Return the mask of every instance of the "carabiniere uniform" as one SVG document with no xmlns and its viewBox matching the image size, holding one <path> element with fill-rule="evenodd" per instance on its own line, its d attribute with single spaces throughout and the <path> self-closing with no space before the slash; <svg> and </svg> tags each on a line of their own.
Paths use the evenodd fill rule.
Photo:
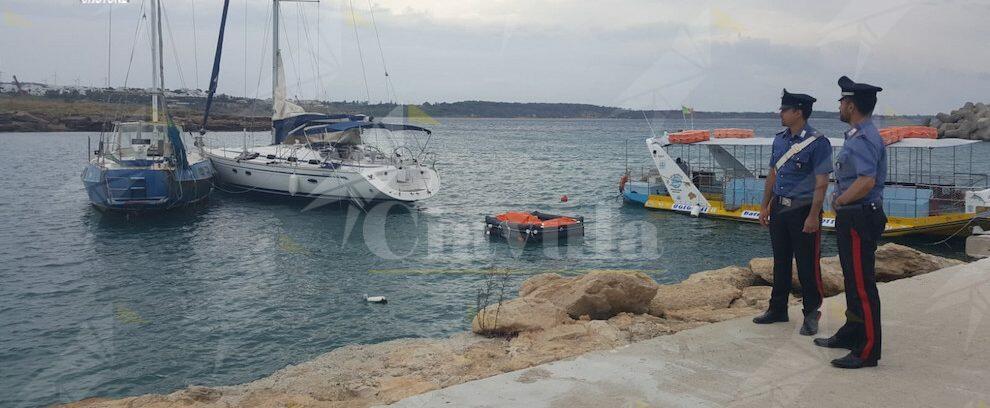
<svg viewBox="0 0 990 408">
<path fill-rule="evenodd" d="M 790 128 L 776 134 L 773 144 L 770 165 L 776 167 L 776 176 L 771 204 L 769 228 L 774 259 L 774 273 L 772 294 L 767 315 L 779 316 L 779 321 L 786 321 L 788 298 L 792 289 L 792 260 L 796 263 L 798 278 L 801 285 L 804 316 L 816 321 L 819 317 L 818 310 L 822 303 L 823 291 L 820 269 L 820 231 L 808 234 L 801 231 L 811 210 L 817 175 L 826 175 L 832 172 L 832 149 L 829 140 L 818 131 L 806 123 L 799 134 L 793 134 Z M 810 108 L 816 100 L 809 95 L 788 93 L 785 88 L 780 108 Z M 799 149 L 781 164 L 780 160 L 793 149 Z M 821 224 L 821 211 L 816 216 Z"/>
<path fill-rule="evenodd" d="M 846 203 L 836 208 L 836 232 L 840 261 L 844 277 L 846 304 L 846 322 L 833 337 L 826 339 L 816 339 L 815 344 L 825 347 L 850 349 L 851 353 L 843 359 L 858 358 L 864 366 L 873 366 L 881 357 L 881 317 L 880 304 L 875 277 L 875 250 L 887 221 L 882 205 L 882 196 L 887 173 L 887 160 L 885 146 L 877 128 L 869 118 L 845 132 L 845 141 L 835 166 L 836 198 L 845 192 L 859 176 L 873 177 L 876 183 L 866 196 L 856 202 Z M 874 98 L 881 88 L 866 84 L 855 83 L 844 75 L 839 81 L 843 97 L 856 98 L 862 96 Z"/>
</svg>

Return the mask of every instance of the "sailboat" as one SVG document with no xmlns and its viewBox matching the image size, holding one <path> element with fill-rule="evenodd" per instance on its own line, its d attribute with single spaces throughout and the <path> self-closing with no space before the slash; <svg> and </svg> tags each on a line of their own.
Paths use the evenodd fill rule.
<svg viewBox="0 0 990 408">
<path fill-rule="evenodd" d="M 267 146 L 215 147 L 203 149 L 213 164 L 220 184 L 238 189 L 276 195 L 363 202 L 376 201 L 417 201 L 433 197 L 440 190 L 440 178 L 434 162 L 429 163 L 431 155 L 424 146 L 416 149 L 405 146 L 396 146 L 390 150 L 367 142 L 370 138 L 395 140 L 395 133 L 408 132 L 430 135 L 430 129 L 414 125 L 383 123 L 367 115 L 355 114 L 330 114 L 309 112 L 287 99 L 278 34 L 273 36 L 273 107 L 271 143 Z M 279 33 L 279 3 L 286 0 L 273 0 L 273 33 Z"/>
<path fill-rule="evenodd" d="M 168 116 L 164 99 L 164 80 L 162 53 L 161 0 L 151 0 L 151 23 L 152 63 L 153 67 L 151 113 L 150 121 L 115 122 L 113 132 L 101 134 L 99 145 L 90 161 L 83 171 L 81 177 L 92 205 L 101 210 L 132 213 L 160 211 L 202 202 L 207 199 L 213 187 L 214 169 L 198 147 L 188 151 L 181 137 L 181 130 Z"/>
</svg>

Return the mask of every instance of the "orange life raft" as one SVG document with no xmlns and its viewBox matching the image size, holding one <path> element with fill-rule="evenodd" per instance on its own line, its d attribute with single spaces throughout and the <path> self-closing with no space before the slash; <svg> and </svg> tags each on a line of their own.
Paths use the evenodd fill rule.
<svg viewBox="0 0 990 408">
<path fill-rule="evenodd" d="M 542 240 L 565 239 L 569 237 L 584 236 L 584 218 L 580 216 L 563 216 L 535 211 L 531 212 L 508 212 L 496 215 L 485 216 L 486 228 L 486 235 L 492 238 L 514 239 L 521 240 Z"/>
</svg>

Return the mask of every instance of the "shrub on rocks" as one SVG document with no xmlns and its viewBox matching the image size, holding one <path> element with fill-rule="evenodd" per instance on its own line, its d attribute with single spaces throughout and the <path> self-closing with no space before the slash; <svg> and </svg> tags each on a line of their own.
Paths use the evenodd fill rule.
<svg viewBox="0 0 990 408">
<path fill-rule="evenodd" d="M 489 305 L 477 313 L 472 322 L 472 333 L 488 335 L 509 335 L 521 332 L 547 329 L 571 321 L 563 309 L 544 299 L 525 297 L 510 300 L 497 304 Z"/>
</svg>

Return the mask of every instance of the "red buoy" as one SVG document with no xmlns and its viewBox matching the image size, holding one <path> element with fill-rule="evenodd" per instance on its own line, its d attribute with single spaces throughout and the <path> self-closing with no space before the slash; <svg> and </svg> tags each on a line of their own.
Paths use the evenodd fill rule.
<svg viewBox="0 0 990 408">
<path fill-rule="evenodd" d="M 560 199 L 561 202 L 567 202 L 568 200 L 568 196 L 566 195 L 562 195 Z"/>
</svg>

